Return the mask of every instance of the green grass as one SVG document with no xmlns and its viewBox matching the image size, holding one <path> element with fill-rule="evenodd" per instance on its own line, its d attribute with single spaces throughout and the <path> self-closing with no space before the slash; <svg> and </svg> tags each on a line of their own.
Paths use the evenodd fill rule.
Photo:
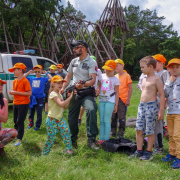
<svg viewBox="0 0 180 180">
<path fill-rule="evenodd" d="M 170 163 L 161 162 L 162 155 L 156 156 L 151 162 L 143 162 L 137 159 L 130 160 L 126 154 L 113 153 L 109 153 L 102 150 L 96 151 L 86 148 L 86 142 L 85 115 L 83 118 L 83 122 L 80 128 L 78 143 L 78 149 L 74 151 L 73 155 L 69 156 L 64 153 L 64 145 L 59 133 L 56 139 L 51 151 L 49 155 L 45 156 L 40 156 L 43 147 L 46 140 L 46 128 L 45 123 L 46 117 L 43 113 L 43 122 L 41 128 L 38 132 L 34 132 L 33 129 L 27 130 L 26 128 L 22 145 L 17 148 L 14 146 L 14 142 L 7 145 L 5 149 L 7 156 L 6 158 L 0 159 L 0 180 L 11 179 L 16 180 L 23 179 L 45 179 L 49 180 L 56 179 L 76 179 L 80 180 L 83 179 L 94 180 L 99 179 L 103 180 L 116 179 L 149 179 L 169 179 L 179 179 L 180 174 L 178 170 L 174 170 L 170 168 Z M 140 99 L 140 91 L 136 88 L 137 82 L 133 82 L 133 93 L 130 106 L 127 113 L 127 118 L 132 117 L 136 117 L 137 109 Z M 2 125 L 5 128 L 13 128 L 12 105 L 9 108 L 9 118 L 7 123 Z M 135 128 L 127 128 L 126 130 L 125 137 L 134 141 L 135 141 Z M 166 140 L 164 140 L 164 145 L 165 153 L 168 153 L 168 144 Z M 25 129 L 28 125 L 28 117 L 25 122 Z M 65 111 L 64 117 L 67 118 L 67 111 Z M 99 116 L 98 118 L 98 128 L 99 126 Z"/>
</svg>

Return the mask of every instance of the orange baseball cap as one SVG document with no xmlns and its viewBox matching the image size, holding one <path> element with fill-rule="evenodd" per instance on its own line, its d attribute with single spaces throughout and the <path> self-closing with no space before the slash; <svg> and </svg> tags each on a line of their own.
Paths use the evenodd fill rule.
<svg viewBox="0 0 180 180">
<path fill-rule="evenodd" d="M 151 56 L 158 61 L 162 62 L 164 65 L 166 63 L 166 59 L 163 55 L 159 54 L 155 54 L 157 55 Z"/>
<path fill-rule="evenodd" d="M 63 65 L 62 64 L 58 64 L 57 66 L 56 64 L 56 67 L 61 68 L 63 68 Z"/>
<path fill-rule="evenodd" d="M 0 83 L 5 84 L 7 84 L 5 80 L 4 82 L 0 77 Z"/>
<path fill-rule="evenodd" d="M 58 82 L 62 81 L 63 82 L 68 82 L 61 77 L 62 76 L 56 75 L 54 76 L 53 76 L 51 80 L 51 84 L 54 82 Z"/>
<path fill-rule="evenodd" d="M 172 64 L 180 64 L 180 59 L 176 58 L 171 59 L 168 63 L 167 67 L 168 67 Z"/>
<path fill-rule="evenodd" d="M 107 62 L 106 60 L 104 67 L 103 65 L 102 69 L 111 70 L 115 69 L 116 67 L 116 62 L 113 60 L 108 60 Z"/>
<path fill-rule="evenodd" d="M 38 68 L 42 69 L 43 70 L 42 66 L 41 65 L 37 65 L 33 67 L 33 69 Z"/>
<path fill-rule="evenodd" d="M 21 63 L 17 63 L 11 68 L 7 70 L 10 72 L 14 72 L 14 69 L 17 68 L 22 69 L 26 71 L 26 67 L 25 64 Z"/>
</svg>

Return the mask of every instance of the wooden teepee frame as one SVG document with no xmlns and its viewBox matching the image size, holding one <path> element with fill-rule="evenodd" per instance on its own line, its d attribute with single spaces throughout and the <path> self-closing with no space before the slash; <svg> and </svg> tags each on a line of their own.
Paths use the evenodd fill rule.
<svg viewBox="0 0 180 180">
<path fill-rule="evenodd" d="M 123 12 L 123 9 L 119 0 L 109 0 L 100 18 L 99 23 L 100 27 L 102 28 L 104 32 L 108 31 L 110 35 L 110 39 L 109 40 L 111 45 L 114 46 L 118 46 L 121 48 L 120 51 L 120 57 L 122 60 L 123 56 L 124 43 L 125 33 L 127 31 L 129 31 L 129 29 L 128 25 L 126 21 L 126 19 Z M 113 44 L 113 36 L 118 30 L 120 34 L 122 31 L 121 45 Z"/>
<path fill-rule="evenodd" d="M 124 35 L 128 28 L 121 6 L 119 7 L 117 3 L 121 3 L 117 0 L 110 0 L 109 1 L 98 23 L 92 23 L 91 21 L 87 21 L 83 19 L 79 19 L 72 16 L 68 16 L 64 14 L 55 13 L 53 14 L 45 15 L 42 17 L 31 18 L 33 24 L 32 31 L 27 43 L 23 38 L 26 32 L 22 32 L 21 27 L 17 27 L 16 33 L 18 37 L 18 43 L 17 40 L 13 40 L 10 30 L 6 25 L 3 15 L 1 13 L 0 26 L 0 30 L 3 29 L 4 35 L 4 39 L 0 39 L 0 43 L 3 43 L 7 53 L 11 53 L 14 51 L 25 49 L 34 49 L 38 55 L 49 58 L 53 60 L 58 63 L 62 63 L 67 66 L 74 56 L 72 49 L 70 45 L 73 41 L 79 40 L 83 40 L 87 42 L 89 46 L 88 51 L 89 55 L 95 55 L 97 59 L 98 63 L 104 61 L 108 59 L 113 59 L 118 58 L 114 50 L 114 45 L 112 42 L 113 33 L 116 29 L 117 26 L 121 28 L 123 35 L 121 46 L 121 55 L 123 55 Z M 108 29 L 110 30 L 111 35 L 110 42 L 104 33 Z M 55 24 L 53 30 L 50 25 L 50 18 L 54 18 Z M 39 26 L 43 27 L 41 35 L 38 30 Z M 112 4 L 112 1 L 115 3 L 112 8 L 108 5 Z M 115 4 L 117 6 L 115 9 Z"/>
</svg>

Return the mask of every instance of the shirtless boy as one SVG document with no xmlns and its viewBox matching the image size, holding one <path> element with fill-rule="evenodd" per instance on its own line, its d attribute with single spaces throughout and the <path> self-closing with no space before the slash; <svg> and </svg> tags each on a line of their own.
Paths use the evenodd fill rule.
<svg viewBox="0 0 180 180">
<path fill-rule="evenodd" d="M 154 69 L 155 71 L 157 61 L 151 56 L 146 56 L 140 60 L 140 64 L 141 70 L 146 76 L 147 74 L 147 78 L 143 79 L 142 84 L 142 89 L 141 100 L 140 104 L 138 108 L 138 112 L 136 124 L 136 133 L 137 151 L 130 157 L 138 157 L 142 160 L 148 160 L 152 159 L 152 148 L 155 140 L 154 133 L 156 120 L 162 120 L 164 115 L 164 103 L 165 99 L 164 95 L 163 84 L 160 78 L 154 74 Z M 144 133 L 145 131 L 148 136 L 148 144 L 147 149 L 143 154 L 143 131 Z M 157 101 L 157 92 L 159 92 L 160 102 L 160 109 Z"/>
</svg>

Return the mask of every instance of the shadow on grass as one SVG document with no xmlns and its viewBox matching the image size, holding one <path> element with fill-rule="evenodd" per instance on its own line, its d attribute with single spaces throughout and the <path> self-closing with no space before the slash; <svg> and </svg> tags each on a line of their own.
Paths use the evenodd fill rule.
<svg viewBox="0 0 180 180">
<path fill-rule="evenodd" d="M 28 155 L 39 157 L 41 154 L 41 150 L 39 146 L 34 142 L 23 142 L 23 147 L 27 154 L 30 154 Z"/>
<path fill-rule="evenodd" d="M 20 166 L 23 164 L 12 154 L 10 154 L 6 153 L 6 157 L 0 157 L 0 174 L 3 173 L 3 169 L 6 173 L 7 169 L 13 168 L 15 166 Z"/>
</svg>

